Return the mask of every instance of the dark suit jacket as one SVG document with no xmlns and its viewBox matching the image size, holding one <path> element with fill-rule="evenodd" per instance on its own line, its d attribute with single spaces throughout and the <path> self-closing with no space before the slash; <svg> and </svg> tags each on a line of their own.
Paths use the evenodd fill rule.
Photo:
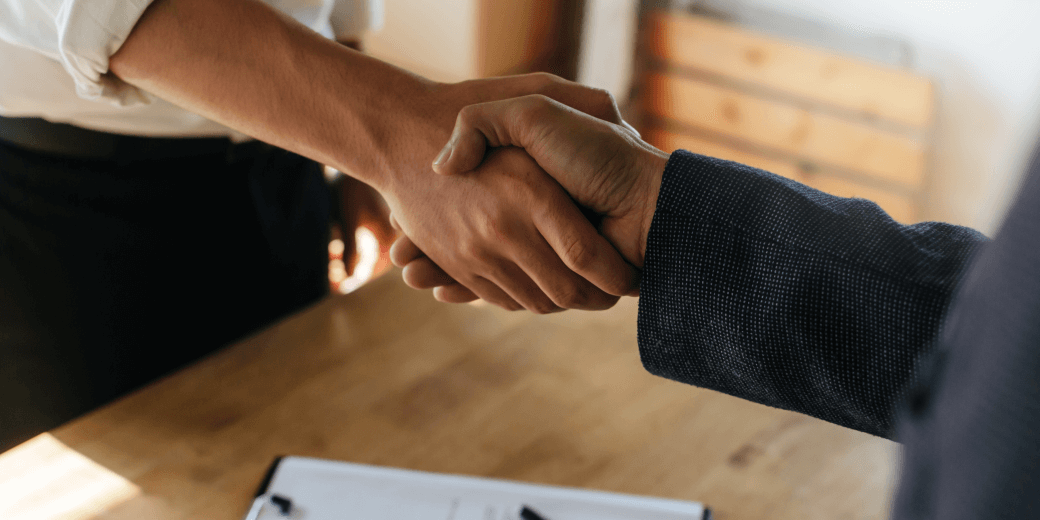
<svg viewBox="0 0 1040 520">
<path fill-rule="evenodd" d="M 652 373 L 903 442 L 905 447 L 901 484 L 894 505 L 894 518 L 1040 518 L 1040 167 L 1034 166 L 1002 229 L 991 243 L 974 230 L 940 223 L 900 225 L 869 201 L 834 197 L 764 171 L 679 150 L 668 162 L 647 246 L 639 315 L 639 345 L 644 366 Z"/>
</svg>

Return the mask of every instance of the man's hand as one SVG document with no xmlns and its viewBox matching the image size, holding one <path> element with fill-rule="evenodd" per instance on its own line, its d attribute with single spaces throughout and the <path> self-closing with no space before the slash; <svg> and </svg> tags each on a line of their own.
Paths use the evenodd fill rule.
<svg viewBox="0 0 1040 520">
<path fill-rule="evenodd" d="M 632 265 L 642 267 L 646 241 L 654 210 L 667 155 L 640 140 L 624 127 L 594 118 L 545 97 L 536 95 L 466 107 L 458 115 L 455 131 L 433 166 L 439 173 L 464 178 L 481 175 L 479 171 L 471 171 L 481 163 L 488 147 L 514 146 L 523 148 L 581 204 L 601 215 L 600 230 Z M 477 295 L 454 283 L 450 276 L 432 262 L 406 237 L 401 237 L 390 252 L 395 264 L 405 267 L 404 277 L 408 284 L 417 288 L 436 287 L 435 296 L 444 301 L 460 302 L 473 300 Z"/>
<path fill-rule="evenodd" d="M 435 176 L 429 163 L 448 137 L 458 113 L 470 99 L 496 99 L 519 92 L 538 91 L 561 101 L 561 106 L 570 106 L 608 120 L 632 135 L 635 131 L 625 125 L 612 98 L 606 93 L 544 74 L 532 75 L 480 80 L 433 87 L 417 104 L 411 99 L 402 110 L 410 116 L 400 118 L 413 138 L 400 140 L 386 160 L 396 163 L 395 174 L 377 184 L 391 206 L 398 226 L 447 274 L 473 294 L 507 309 L 527 309 L 542 313 L 568 308 L 601 309 L 612 306 L 621 295 L 630 294 L 638 287 L 638 273 L 583 217 L 571 199 L 527 157 L 508 153 L 509 160 L 490 160 L 481 169 L 486 179 Z M 514 167 L 533 172 L 516 179 Z M 509 182 L 515 185 L 507 191 L 501 191 Z M 501 186 L 483 185 L 497 181 Z"/>
<path fill-rule="evenodd" d="M 479 297 L 508 309 L 526 309 L 541 313 L 567 309 L 605 309 L 615 304 L 619 296 L 631 293 L 638 285 L 638 272 L 584 219 L 572 200 L 524 154 L 508 153 L 499 160 L 490 160 L 481 168 L 483 179 L 437 176 L 429 165 L 448 137 L 457 114 L 471 99 L 494 99 L 527 91 L 541 91 L 581 110 L 624 124 L 610 95 L 544 73 L 433 86 L 419 98 L 402 100 L 401 113 L 393 116 L 400 121 L 401 135 L 390 136 L 372 153 L 386 153 L 384 162 L 393 164 L 392 174 L 374 182 L 393 211 L 398 226 L 445 272 Z"/>
<path fill-rule="evenodd" d="M 108 65 L 114 75 L 166 100 L 232 128 L 349 173 L 381 192 L 402 227 L 446 272 L 484 298 L 509 307 L 546 311 L 561 307 L 601 308 L 636 286 L 638 273 L 592 230 L 557 218 L 577 211 L 571 200 L 551 194 L 547 180 L 503 171 L 489 163 L 485 177 L 500 176 L 501 186 L 490 186 L 491 180 L 436 176 L 429 165 L 448 138 L 456 115 L 467 105 L 531 94 L 542 94 L 587 113 L 622 123 L 610 95 L 547 75 L 533 75 L 440 85 L 332 42 L 258 0 L 154 0 Z M 511 183 L 525 197 L 537 192 L 550 198 L 554 206 L 532 205 L 524 215 L 498 188 Z M 497 167 L 519 167 L 521 160 L 506 154 Z M 530 247 L 537 229 L 545 247 Z"/>
<path fill-rule="evenodd" d="M 397 235 L 389 220 L 389 208 L 376 190 L 347 175 L 339 174 L 332 185 L 337 201 L 338 214 L 334 216 L 338 229 L 339 237 L 344 245 L 343 260 L 347 276 L 352 276 L 360 258 L 356 238 L 357 231 L 362 228 L 367 228 L 373 235 L 377 242 L 379 255 L 370 278 L 375 279 L 389 268 L 389 250 Z"/>
<path fill-rule="evenodd" d="M 420 199 L 400 201 L 394 211 L 395 222 L 407 233 L 431 236 L 444 229 L 456 230 L 456 238 L 445 241 L 434 239 L 417 242 L 426 253 L 454 279 L 484 299 L 509 310 L 525 308 L 540 313 L 553 312 L 564 308 L 603 309 L 613 306 L 619 297 L 604 292 L 574 272 L 605 273 L 604 283 L 613 290 L 624 294 L 632 284 L 632 269 L 596 230 L 560 187 L 523 150 L 503 148 L 493 151 L 473 176 L 446 177 L 434 175 L 423 192 L 414 194 Z M 412 221 L 405 225 L 399 208 L 411 208 Z"/>
</svg>

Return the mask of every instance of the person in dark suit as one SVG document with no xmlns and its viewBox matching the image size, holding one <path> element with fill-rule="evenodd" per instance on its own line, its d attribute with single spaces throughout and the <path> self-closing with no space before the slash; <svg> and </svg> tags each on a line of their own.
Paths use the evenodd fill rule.
<svg viewBox="0 0 1040 520">
<path fill-rule="evenodd" d="M 447 147 L 449 159 L 433 166 L 441 174 L 472 175 L 488 147 L 521 146 L 580 203 L 602 216 L 600 230 L 629 262 L 642 269 L 637 339 L 643 364 L 653 374 L 804 414 L 904 443 L 901 480 L 893 508 L 893 519 L 1040 518 L 1040 156 L 1034 160 L 1009 214 L 993 241 L 968 228 L 933 222 L 905 225 L 895 222 L 870 200 L 838 198 L 756 168 L 681 151 L 665 155 L 625 128 L 591 118 L 543 97 L 532 96 L 464 108 Z M 437 299 L 452 302 L 470 301 L 477 296 L 450 278 L 404 236 L 390 253 L 413 288 L 433 288 Z"/>
</svg>

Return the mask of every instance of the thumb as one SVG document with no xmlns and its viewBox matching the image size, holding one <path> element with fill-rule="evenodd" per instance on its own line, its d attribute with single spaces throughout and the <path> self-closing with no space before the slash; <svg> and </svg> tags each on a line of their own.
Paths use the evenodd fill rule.
<svg viewBox="0 0 1040 520">
<path fill-rule="evenodd" d="M 489 147 L 515 146 L 527 149 L 530 144 L 530 137 L 537 134 L 538 128 L 532 128 L 539 119 L 531 117 L 534 112 L 545 107 L 549 99 L 538 94 L 523 97 L 466 106 L 459 112 L 453 132 L 449 140 L 433 163 L 434 172 L 444 175 L 454 175 L 471 171 L 480 165 Z"/>
<path fill-rule="evenodd" d="M 456 175 L 470 171 L 478 167 L 483 160 L 488 146 L 484 133 L 472 126 L 472 124 L 464 120 L 463 112 L 460 112 L 453 132 L 449 140 L 433 162 L 433 169 L 436 173 L 444 175 Z"/>
</svg>

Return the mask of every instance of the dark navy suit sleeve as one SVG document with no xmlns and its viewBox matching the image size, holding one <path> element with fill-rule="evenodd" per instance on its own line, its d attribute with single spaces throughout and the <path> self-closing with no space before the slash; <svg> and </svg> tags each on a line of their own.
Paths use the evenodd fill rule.
<svg viewBox="0 0 1040 520">
<path fill-rule="evenodd" d="M 995 238 L 982 249 L 963 279 L 946 320 L 934 361 L 921 381 L 916 382 L 901 416 L 898 438 L 904 443 L 902 475 L 893 509 L 894 520 L 1040 519 L 1040 294 L 1040 153 L 1036 156 Z"/>
<path fill-rule="evenodd" d="M 639 349 L 644 366 L 653 374 L 772 406 L 795 411 L 878 436 L 893 438 L 895 407 L 906 387 L 916 379 L 920 360 L 933 349 L 959 277 L 985 237 L 970 229 L 941 223 L 897 224 L 872 202 L 831 196 L 774 174 L 735 163 L 678 151 L 668 161 L 647 243 L 638 320 Z"/>
</svg>

